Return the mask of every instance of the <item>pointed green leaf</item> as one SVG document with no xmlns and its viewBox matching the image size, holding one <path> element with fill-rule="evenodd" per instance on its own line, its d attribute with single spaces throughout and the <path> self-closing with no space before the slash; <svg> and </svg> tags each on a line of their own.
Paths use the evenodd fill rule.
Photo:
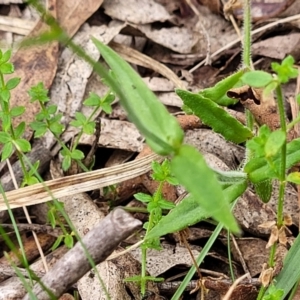
<svg viewBox="0 0 300 300">
<path fill-rule="evenodd" d="M 248 178 L 254 183 L 262 181 L 273 178 L 276 178 L 276 174 L 275 170 L 271 169 L 270 165 L 267 162 L 265 158 L 254 158 L 249 161 L 245 166 L 244 171 L 248 174 Z M 286 166 L 286 170 L 290 168 L 300 161 L 300 138 L 294 140 L 287 144 Z M 272 160 L 273 164 L 278 168 L 280 165 L 280 153 L 277 153 Z"/>
<path fill-rule="evenodd" d="M 168 215 L 164 216 L 158 224 L 151 230 L 147 236 L 150 239 L 165 235 L 166 234 L 178 231 L 197 223 L 202 220 L 211 216 L 203 210 L 196 197 L 189 195 L 173 209 L 172 209 Z M 243 194 L 247 187 L 247 183 L 245 180 L 242 182 L 234 184 L 223 190 L 223 193 L 226 200 L 229 203 L 233 201 Z"/>
<path fill-rule="evenodd" d="M 10 113 L 12 117 L 16 117 L 22 115 L 25 111 L 25 107 L 23 106 L 14 106 L 16 107 L 12 107 L 12 110 L 11 108 Z"/>
<path fill-rule="evenodd" d="M 12 78 L 7 81 L 6 86 L 7 89 L 10 90 L 14 89 L 19 83 L 21 79 L 16 77 L 14 78 Z"/>
<path fill-rule="evenodd" d="M 31 145 L 27 140 L 23 139 L 20 138 L 20 139 L 15 140 L 14 143 L 15 147 L 20 151 L 26 153 L 24 152 L 29 152 L 31 149 Z"/>
<path fill-rule="evenodd" d="M 226 95 L 227 91 L 235 86 L 238 82 L 245 71 L 243 70 L 239 70 L 239 71 L 233 74 L 218 82 L 215 86 L 208 88 L 204 89 L 198 93 L 205 98 L 207 98 L 222 106 L 228 106 L 228 105 L 236 103 L 237 101 L 231 98 L 230 98 Z"/>
<path fill-rule="evenodd" d="M 200 95 L 191 93 L 184 90 L 177 89 L 176 92 L 186 105 L 193 111 L 195 115 L 199 117 L 203 123 L 209 126 L 216 132 L 221 134 L 226 139 L 233 142 L 238 144 L 244 142 L 248 139 L 252 137 L 252 133 L 248 128 L 244 126 L 233 117 L 227 113 L 224 109 L 220 108 L 217 104 L 210 100 Z"/>
<path fill-rule="evenodd" d="M 147 203 L 152 201 L 153 200 L 152 196 L 144 193 L 136 193 L 135 195 L 134 193 L 134 198 L 142 202 Z"/>
<path fill-rule="evenodd" d="M 281 130 L 276 130 L 271 133 L 266 143 L 264 148 L 266 157 L 272 157 L 276 155 L 279 151 L 283 145 L 286 139 L 286 134 Z"/>
<path fill-rule="evenodd" d="M 4 145 L 2 149 L 2 152 L 1 161 L 3 161 L 11 156 L 11 155 L 13 151 L 13 146 L 12 142 L 8 142 L 5 144 Z"/>
<path fill-rule="evenodd" d="M 184 185 L 189 192 L 195 197 L 196 197 L 199 204 L 205 211 L 208 214 L 221 223 L 233 232 L 238 232 L 239 230 L 238 226 L 230 210 L 229 204 L 225 199 L 220 185 L 217 180 L 216 176 L 212 170 L 207 165 L 202 155 L 194 148 L 188 145 L 183 145 L 175 155 L 171 162 L 171 169 L 173 174 L 177 177 L 180 184 Z"/>
<path fill-rule="evenodd" d="M 142 134 L 146 137 L 146 141 L 153 150 L 159 154 L 166 155 L 176 151 L 182 143 L 183 139 L 183 132 L 177 121 L 167 110 L 165 106 L 161 103 L 136 72 L 132 68 L 132 67 L 110 48 L 94 38 L 92 40 L 111 69 L 114 77 L 110 77 L 105 78 L 119 97 L 122 105 L 127 112 L 129 118 L 137 127 Z"/>
</svg>

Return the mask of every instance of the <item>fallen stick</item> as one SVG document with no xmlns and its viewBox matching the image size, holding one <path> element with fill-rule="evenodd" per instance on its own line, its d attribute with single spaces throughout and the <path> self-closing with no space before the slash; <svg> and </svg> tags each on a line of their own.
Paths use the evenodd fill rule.
<svg viewBox="0 0 300 300">
<path fill-rule="evenodd" d="M 117 208 L 108 215 L 96 226 L 83 237 L 82 241 L 90 255 L 96 265 L 105 260 L 119 244 L 122 241 L 132 234 L 137 229 L 142 225 L 142 223 L 120 208 Z M 92 268 L 87 258 L 84 249 L 78 241 L 77 244 L 63 256 L 41 280 L 42 284 L 46 286 L 55 297 L 59 297 Z M 47 292 L 42 289 L 41 285 L 37 283 L 33 288 L 33 292 L 39 300 L 47 300 L 51 298 Z M 29 293 L 22 300 L 30 300 Z"/>
</svg>

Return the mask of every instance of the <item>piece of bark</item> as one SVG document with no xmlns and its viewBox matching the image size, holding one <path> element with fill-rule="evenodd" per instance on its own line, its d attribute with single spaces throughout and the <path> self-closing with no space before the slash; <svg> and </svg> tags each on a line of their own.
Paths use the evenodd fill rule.
<svg viewBox="0 0 300 300">
<path fill-rule="evenodd" d="M 134 218 L 129 214 L 119 208 L 117 208 L 103 219 L 94 229 L 90 231 L 83 237 L 82 241 L 94 262 L 97 264 L 105 260 L 118 245 L 122 241 L 132 234 L 137 229 L 143 224 Z M 55 265 L 41 280 L 46 287 L 57 297 L 63 294 L 66 290 L 86 273 L 91 267 L 86 257 L 85 252 L 80 243 L 79 242 L 59 261 Z M 39 300 L 43 300 L 50 299 L 50 296 L 42 289 L 40 285 L 36 284 L 33 289 L 33 293 L 37 296 Z M 30 300 L 29 293 L 22 299 L 26 300 Z"/>
</svg>

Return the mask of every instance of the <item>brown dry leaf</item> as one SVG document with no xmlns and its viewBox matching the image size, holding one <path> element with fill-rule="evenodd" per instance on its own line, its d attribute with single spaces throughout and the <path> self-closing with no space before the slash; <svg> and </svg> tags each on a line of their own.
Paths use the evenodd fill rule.
<svg viewBox="0 0 300 300">
<path fill-rule="evenodd" d="M 202 38 L 201 35 L 197 32 L 185 27 L 175 27 L 167 28 L 155 29 L 148 25 L 131 25 L 140 30 L 146 37 L 150 39 L 154 42 L 167 48 L 179 53 L 191 53 L 195 52 L 195 49 L 198 48 Z"/>
<path fill-rule="evenodd" d="M 234 215 L 242 229 L 256 236 L 265 236 L 269 235 L 270 230 L 259 227 L 259 225 L 268 220 L 272 221 L 276 219 L 276 215 L 274 211 L 268 206 L 263 203 L 254 193 L 247 189 L 244 194 L 241 196 L 234 209 Z"/>
<path fill-rule="evenodd" d="M 63 51 L 59 59 L 58 70 L 50 91 L 51 97 L 49 104 L 54 104 L 58 106 L 58 110 L 64 114 L 64 123 L 68 124 L 77 111 L 81 111 L 82 107 L 82 103 L 84 99 L 87 82 L 92 72 L 92 67 L 73 53 L 69 48 L 63 49 Z M 114 38 L 124 26 L 124 24 L 116 21 L 112 21 L 109 26 L 104 25 L 100 26 L 89 26 L 88 24 L 84 24 L 74 38 L 74 42 L 81 46 L 93 59 L 98 60 L 101 55 L 90 38 L 91 35 L 107 44 L 110 40 Z M 63 139 L 65 142 L 69 140 L 77 134 L 79 130 L 70 126 L 63 134 Z M 50 148 L 56 141 L 52 134 L 47 134 L 44 138 L 44 143 Z M 59 147 L 52 151 L 56 152 L 59 150 Z M 90 115 L 90 110 L 87 110 L 87 115 Z M 102 94 L 98 96 L 104 96 Z"/>
<path fill-rule="evenodd" d="M 28 261 L 30 262 L 38 257 L 39 257 L 39 252 L 37 248 L 36 243 L 33 237 L 34 236 L 31 236 L 24 241 L 23 242 L 24 248 L 26 255 Z M 46 251 L 51 247 L 55 240 L 55 237 L 52 236 L 48 234 L 41 233 L 37 233 L 37 236 L 40 244 L 43 250 Z M 13 263 L 17 266 L 21 266 L 21 263 L 17 257 L 14 252 L 10 251 L 8 254 Z M 0 258 L 0 264 L 10 264 L 4 256 Z"/>
<path fill-rule="evenodd" d="M 151 69 L 157 72 L 172 81 L 177 88 L 183 88 L 184 86 L 183 84 L 176 74 L 170 69 L 166 66 L 153 59 L 150 57 L 143 54 L 138 51 L 126 46 L 113 42 L 111 42 L 110 45 L 119 55 L 127 61 L 131 63 Z"/>
<path fill-rule="evenodd" d="M 261 270 L 262 264 L 268 261 L 269 254 L 269 250 L 266 249 L 266 241 L 259 238 L 237 238 L 236 241 L 247 266 L 249 270 L 251 277 L 255 277 L 256 275 L 260 274 Z M 232 243 L 231 245 L 231 249 L 235 261 L 240 261 L 239 255 L 236 249 Z"/>
<path fill-rule="evenodd" d="M 43 82 L 45 87 L 49 88 L 55 75 L 57 67 L 58 49 L 58 42 L 52 42 L 47 44 L 32 47 L 20 48 L 12 57 L 11 61 L 14 65 L 15 71 L 12 75 L 6 77 L 20 77 L 22 82 L 13 90 L 12 90 L 10 102 L 12 107 L 17 106 L 22 106 L 26 107 L 26 113 L 14 119 L 15 125 L 23 121 L 27 123 L 34 121 L 35 115 L 39 112 L 40 107 L 38 102 L 30 103 L 29 100 L 29 96 L 27 92 L 31 87 L 39 82 Z M 28 38 L 33 38 L 37 37 L 42 33 L 50 29 L 40 20 L 28 36 Z M 56 18 L 56 0 L 50 0 L 48 3 L 49 12 Z"/>
<path fill-rule="evenodd" d="M 266 263 L 263 265 L 263 269 L 259 277 L 259 281 L 261 282 L 264 287 L 267 287 L 270 283 L 273 278 L 273 272 L 274 272 L 273 268 L 267 268 L 267 264 Z"/>
<path fill-rule="evenodd" d="M 291 34 L 280 35 L 263 40 L 257 42 L 252 45 L 251 50 L 254 55 L 259 55 L 269 57 L 276 59 L 282 60 L 288 55 L 292 55 L 296 61 L 300 58 L 300 33 L 289 33 Z"/>
<path fill-rule="evenodd" d="M 162 22 L 170 19 L 171 17 L 165 8 L 154 0 L 129 0 L 125 1 L 119 0 L 106 0 L 103 4 L 104 10 L 105 8 L 105 13 L 114 19 L 117 19 L 126 22 L 131 22 L 135 24 L 146 24 L 159 21 Z"/>
<path fill-rule="evenodd" d="M 280 128 L 280 121 L 279 116 L 277 112 L 277 108 L 276 103 L 272 94 L 270 95 L 263 95 L 263 89 L 252 88 L 248 86 L 242 86 L 244 87 L 234 88 L 228 91 L 227 94 L 230 97 L 234 99 L 238 99 L 244 107 L 250 110 L 259 125 L 267 124 L 271 130 L 275 130 Z"/>
<path fill-rule="evenodd" d="M 289 7 L 295 0 L 279 0 L 273 1 L 263 0 L 252 0 L 252 20 L 254 21 L 263 20 L 267 20 L 271 18 L 271 17 L 275 17 Z M 240 0 L 230 0 L 226 2 L 229 3 L 233 3 L 233 12 L 235 17 L 239 19 L 243 19 L 242 1 Z"/>
<path fill-rule="evenodd" d="M 126 150 L 134 152 L 141 152 L 143 145 L 143 138 L 133 123 L 125 121 L 113 120 L 102 118 L 100 118 L 101 122 L 101 131 L 100 138 L 98 144 L 101 147 L 120 149 Z M 83 134 L 81 140 L 80 138 L 80 143 L 85 144 L 91 144 L 94 138 L 94 136 Z"/>
<path fill-rule="evenodd" d="M 192 145 L 197 148 L 200 152 L 211 153 L 218 157 L 229 167 L 233 169 L 237 167 L 236 163 L 237 159 L 240 163 L 244 158 L 244 148 L 238 145 L 225 141 L 222 136 L 212 131 L 212 130 L 200 128 L 201 129 L 188 130 L 185 135 L 185 143 Z"/>
<path fill-rule="evenodd" d="M 274 245 L 278 240 L 279 235 L 279 231 L 277 226 L 275 225 L 274 225 L 270 228 L 271 230 L 270 236 L 268 242 L 266 246 L 267 249 Z"/>
<path fill-rule="evenodd" d="M 153 76 L 155 77 L 146 77 L 142 78 L 143 80 L 152 91 L 157 92 L 173 92 L 176 86 L 175 85 L 171 80 L 166 78 L 157 77 Z"/>
<path fill-rule="evenodd" d="M 99 8 L 103 2 L 103 0 L 57 0 L 57 4 L 59 8 L 57 13 L 58 17 L 58 21 L 59 23 L 71 38 L 77 31 L 84 22 Z"/>
</svg>

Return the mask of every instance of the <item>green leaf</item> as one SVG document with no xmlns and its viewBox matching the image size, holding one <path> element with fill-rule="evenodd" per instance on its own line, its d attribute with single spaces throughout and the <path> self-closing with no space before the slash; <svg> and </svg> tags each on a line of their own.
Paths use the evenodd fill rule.
<svg viewBox="0 0 300 300">
<path fill-rule="evenodd" d="M 56 113 L 57 111 L 57 105 L 50 105 L 47 107 L 47 111 L 49 115 L 52 115 Z"/>
<path fill-rule="evenodd" d="M 168 176 L 166 179 L 167 182 L 172 185 L 179 185 L 179 183 L 176 177 Z"/>
<path fill-rule="evenodd" d="M 21 79 L 16 77 L 14 78 L 12 78 L 7 81 L 6 86 L 7 89 L 10 90 L 14 89 L 20 82 Z"/>
<path fill-rule="evenodd" d="M 201 96 L 202 95 L 195 94 L 182 90 L 177 89 L 176 92 L 183 101 L 185 105 L 192 109 L 195 115 L 199 117 L 203 123 L 209 126 L 216 132 L 221 134 L 225 139 L 233 142 L 238 144 L 244 142 L 248 139 L 252 137 L 252 133 L 248 128 L 244 126 L 233 117 L 227 113 L 224 109 L 220 108 L 217 104 L 210 100 Z"/>
<path fill-rule="evenodd" d="M 0 95 L 1 99 L 5 102 L 8 102 L 10 99 L 10 95 L 11 97 L 10 91 L 6 89 L 4 89 L 0 91 Z"/>
<path fill-rule="evenodd" d="M 75 117 L 82 125 L 85 124 L 86 120 L 87 120 L 86 116 L 84 114 L 80 112 L 75 112 Z"/>
<path fill-rule="evenodd" d="M 278 276 L 275 277 L 276 283 L 276 288 L 279 290 L 284 290 L 284 293 L 280 299 L 285 299 L 285 298 L 292 288 L 298 281 L 300 277 L 300 270 L 299 266 L 300 254 L 300 235 L 298 235 L 296 239 L 294 241 L 292 245 L 284 259 L 283 263 L 283 267 Z M 269 293 L 270 291 L 270 286 L 266 292 Z"/>
<path fill-rule="evenodd" d="M 266 143 L 264 148 L 266 157 L 269 158 L 275 156 L 279 151 L 282 147 L 286 139 L 286 133 L 281 130 L 276 130 L 271 133 Z"/>
<path fill-rule="evenodd" d="M 281 300 L 283 295 L 284 295 L 284 290 L 280 289 L 277 289 L 272 283 L 269 288 L 267 293 L 264 295 L 262 300 Z"/>
<path fill-rule="evenodd" d="M 171 202 L 164 199 L 160 199 L 158 202 L 158 206 L 162 209 L 166 209 L 169 210 L 174 208 L 175 206 L 175 204 Z"/>
<path fill-rule="evenodd" d="M 178 204 L 175 208 L 170 211 L 168 215 L 164 216 L 156 226 L 151 230 L 147 236 L 147 239 L 157 238 L 166 234 L 175 232 L 183 229 L 187 227 L 195 224 L 204 219 L 206 219 L 211 216 L 203 210 L 199 203 L 196 196 L 189 195 Z M 246 179 L 244 181 L 233 185 L 223 190 L 224 198 L 225 196 L 226 201 L 231 202 L 238 198 L 246 190 L 247 186 Z"/>
<path fill-rule="evenodd" d="M 119 96 L 121 105 L 124 107 L 128 114 L 128 118 L 134 123 L 141 133 L 146 137 L 146 141 L 155 152 L 162 155 L 167 155 L 177 151 L 181 145 L 184 137 L 183 132 L 175 117 L 169 114 L 166 108 L 157 98 L 131 66 L 116 53 L 107 46 L 94 38 L 92 39 L 102 56 L 113 72 L 114 78 L 110 77 L 104 78 L 110 83 L 111 87 Z"/>
<path fill-rule="evenodd" d="M 248 174 L 248 178 L 254 183 L 277 177 L 276 173 L 274 171 L 267 162 L 265 158 L 254 158 L 249 161 L 245 166 L 244 171 Z M 300 138 L 294 140 L 287 144 L 286 166 L 286 170 L 290 168 L 300 161 Z M 277 153 L 272 160 L 273 164 L 278 167 L 280 166 L 280 153 Z"/>
<path fill-rule="evenodd" d="M 252 87 L 258 88 L 267 86 L 273 79 L 272 75 L 266 72 L 257 70 L 258 71 L 251 71 L 244 74 L 243 73 L 242 80 L 243 82 L 248 85 Z"/>
<path fill-rule="evenodd" d="M 37 121 L 35 121 L 30 123 L 30 127 L 35 131 L 34 137 L 37 138 L 41 137 L 42 136 L 46 133 L 47 129 L 47 125 L 45 123 Z"/>
<path fill-rule="evenodd" d="M 271 134 L 271 130 L 270 129 L 267 125 L 264 125 L 260 127 L 258 132 L 258 136 L 252 138 L 251 140 L 247 141 L 247 148 L 251 150 L 255 155 L 255 157 L 265 157 L 265 146 Z"/>
<path fill-rule="evenodd" d="M 23 139 L 17 139 L 13 141 L 14 144 L 16 148 L 20 151 L 26 153 L 24 152 L 29 152 L 31 149 L 31 145 L 27 140 Z"/>
<path fill-rule="evenodd" d="M 13 152 L 13 146 L 12 142 L 8 142 L 5 144 L 4 145 L 2 149 L 2 152 L 1 161 L 3 161 L 11 156 Z"/>
<path fill-rule="evenodd" d="M 26 182 L 25 184 L 29 186 L 32 185 L 37 184 L 35 183 L 39 183 L 39 180 L 34 176 L 30 176 Z"/>
<path fill-rule="evenodd" d="M 55 121 L 56 122 L 51 123 L 49 127 L 49 130 L 53 133 L 57 135 L 59 135 L 63 132 L 64 128 L 64 126 L 62 124 Z"/>
<path fill-rule="evenodd" d="M 5 63 L 1 65 L 0 66 L 0 72 L 3 74 L 10 74 L 14 72 L 14 67 L 12 63 Z"/>
<path fill-rule="evenodd" d="M 143 193 L 136 193 L 135 195 L 134 193 L 134 198 L 142 202 L 147 203 L 153 201 L 153 197 L 150 195 Z"/>
<path fill-rule="evenodd" d="M 86 123 L 83 127 L 82 129 L 85 134 L 92 135 L 94 133 L 95 127 L 96 126 L 94 121 L 93 121 Z"/>
<path fill-rule="evenodd" d="M 278 77 L 280 83 L 287 83 L 291 78 L 295 78 L 298 76 L 298 72 L 297 68 L 294 67 L 294 58 L 290 55 L 289 55 L 281 62 L 283 63 L 279 64 L 275 62 L 271 63 L 271 66 L 274 72 L 275 71 L 277 73 Z"/>
<path fill-rule="evenodd" d="M 49 99 L 47 95 L 48 93 L 48 91 L 44 86 L 43 82 L 39 82 L 38 84 L 32 87 L 31 88 L 28 93 L 30 97 L 30 102 L 41 101 L 39 102 L 45 103 L 49 101 Z"/>
<path fill-rule="evenodd" d="M 14 131 L 15 137 L 16 138 L 20 138 L 25 131 L 25 122 L 21 122 L 15 129 Z"/>
<path fill-rule="evenodd" d="M 96 94 L 92 92 L 90 92 L 89 95 L 89 97 L 82 103 L 86 106 L 96 106 L 94 107 L 100 106 L 101 102 L 101 98 Z"/>
<path fill-rule="evenodd" d="M 76 149 L 72 151 L 71 154 L 71 158 L 76 160 L 80 160 L 84 158 L 84 153 L 81 151 L 77 149 Z"/>
<path fill-rule="evenodd" d="M 236 100 L 234 100 L 226 95 L 227 91 L 236 85 L 245 71 L 243 70 L 239 70 L 239 71 L 231 75 L 220 81 L 213 87 L 207 88 L 199 92 L 199 93 L 203 98 L 207 98 L 218 104 L 222 106 L 228 106 L 228 105 L 236 103 Z"/>
<path fill-rule="evenodd" d="M 289 174 L 288 173 L 287 180 L 288 181 L 294 183 L 298 185 L 300 185 L 300 172 L 293 172 Z"/>
<path fill-rule="evenodd" d="M 9 50 L 5 51 L 0 60 L 1 65 L 2 64 L 7 62 L 11 57 L 12 52 L 9 48 Z"/>
<path fill-rule="evenodd" d="M 73 237 L 69 234 L 67 234 L 64 239 L 64 242 L 67 247 L 68 249 L 69 247 L 69 249 L 73 247 L 74 243 Z"/>
<path fill-rule="evenodd" d="M 110 114 L 112 111 L 112 106 L 110 104 L 106 103 L 102 103 L 101 106 L 102 110 L 107 114 Z"/>
<path fill-rule="evenodd" d="M 10 109 L 10 114 L 12 117 L 16 117 L 22 115 L 25 111 L 25 107 L 23 106 L 14 106 L 16 107 L 12 107 L 11 111 Z"/>
<path fill-rule="evenodd" d="M 58 247 L 61 243 L 63 239 L 63 237 L 65 236 L 61 235 L 60 236 L 59 235 L 51 248 L 52 252 L 53 251 L 57 248 L 58 248 Z"/>
<path fill-rule="evenodd" d="M 70 155 L 66 155 L 63 157 L 62 166 L 63 171 L 66 171 L 70 168 L 71 164 L 71 157 Z"/>
<path fill-rule="evenodd" d="M 269 202 L 272 194 L 272 188 L 273 188 L 272 184 L 272 180 L 266 180 L 254 184 L 255 191 L 256 193 L 262 201 L 262 202 L 267 203 Z"/>
<path fill-rule="evenodd" d="M 0 132 L 0 141 L 2 144 L 6 144 L 7 142 L 11 141 L 11 138 L 9 134 L 5 132 Z"/>
<path fill-rule="evenodd" d="M 198 200 L 201 207 L 216 220 L 224 224 L 227 228 L 233 232 L 239 232 L 238 226 L 230 210 L 229 204 L 225 199 L 220 185 L 217 180 L 216 176 L 212 170 L 207 165 L 202 155 L 194 148 L 187 145 L 183 145 L 171 161 L 171 168 L 172 172 L 177 178 L 181 184 L 185 186 L 188 191 Z"/>
</svg>

